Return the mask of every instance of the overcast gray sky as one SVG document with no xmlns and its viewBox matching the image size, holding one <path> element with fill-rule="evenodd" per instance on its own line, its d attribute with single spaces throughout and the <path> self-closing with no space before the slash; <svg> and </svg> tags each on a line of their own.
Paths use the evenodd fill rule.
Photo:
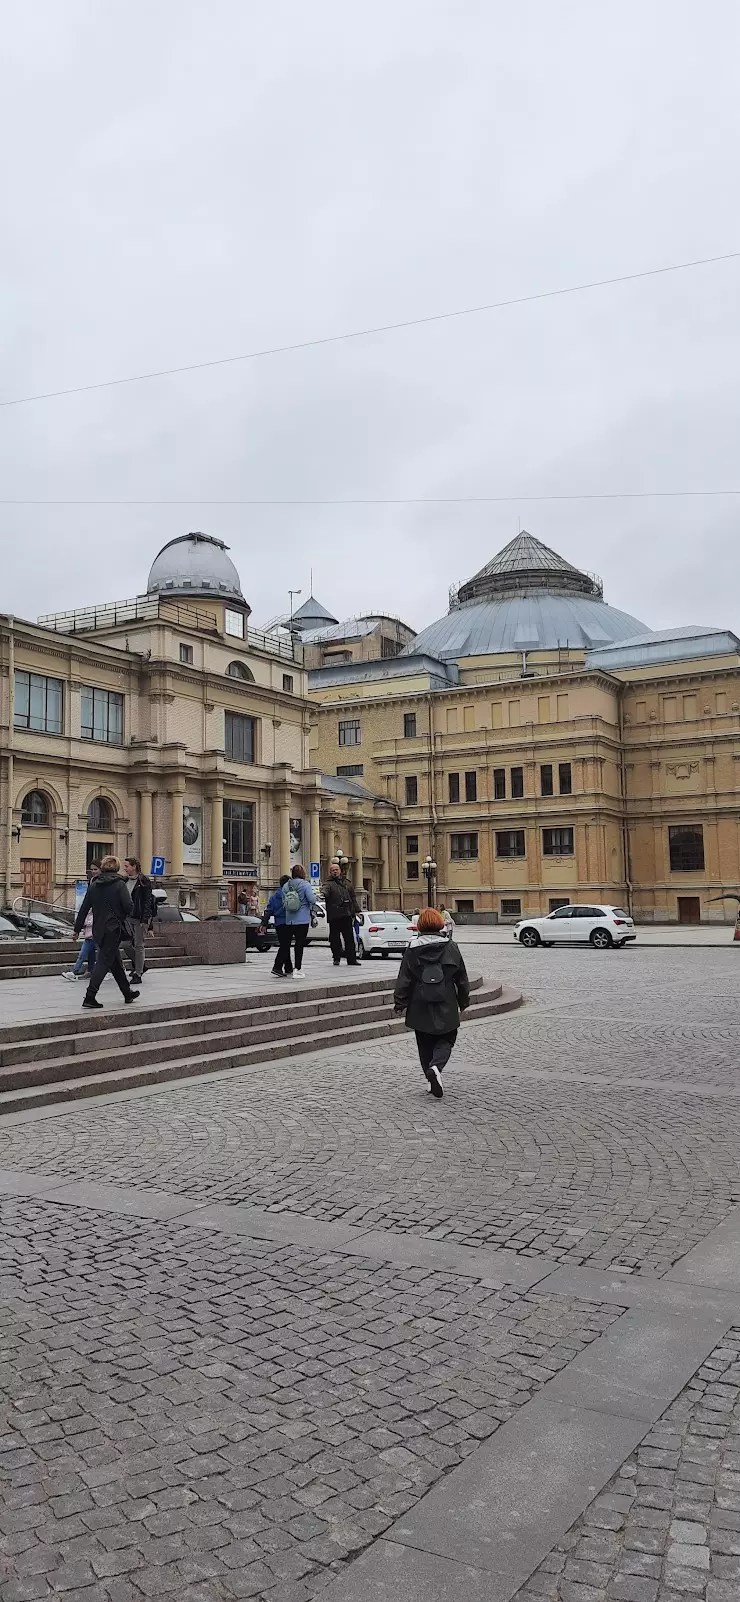
<svg viewBox="0 0 740 1602">
<path fill-rule="evenodd" d="M 361 9 L 341 0 L 162 0 L 38 1 L 6 9 L 0 129 L 4 199 L 0 220 L 0 398 L 105 379 L 543 290 L 739 248 L 740 12 L 734 0 L 624 0 L 613 8 L 590 0 L 379 0 Z M 525 495 L 739 487 L 738 262 L 337 345 L 0 411 L 0 496 L 6 499 L 184 499 L 192 506 L 0 507 L 3 558 L 0 607 L 24 615 L 142 592 L 153 555 L 171 537 L 199 527 L 228 542 L 257 623 L 287 607 L 288 584 L 314 590 L 340 616 L 384 607 L 420 627 L 446 610 L 448 584 L 468 577 L 523 525 L 572 561 L 603 574 L 606 598 L 655 627 L 694 621 L 740 628 L 740 498 L 528 503 Z M 522 500 L 500 506 L 218 507 L 216 499 L 511 495 Z"/>
</svg>

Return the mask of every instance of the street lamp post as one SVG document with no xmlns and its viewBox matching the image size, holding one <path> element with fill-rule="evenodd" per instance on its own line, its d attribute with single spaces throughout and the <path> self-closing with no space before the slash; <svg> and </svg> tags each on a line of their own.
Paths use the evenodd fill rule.
<svg viewBox="0 0 740 1602">
<path fill-rule="evenodd" d="M 427 898 L 429 907 L 433 907 L 435 902 L 435 884 L 437 865 L 429 854 L 424 861 L 422 866 L 423 872 L 427 882 Z"/>
<path fill-rule="evenodd" d="M 346 877 L 346 875 L 350 860 L 343 852 L 341 848 L 336 853 L 335 858 L 340 868 L 342 875 Z"/>
</svg>

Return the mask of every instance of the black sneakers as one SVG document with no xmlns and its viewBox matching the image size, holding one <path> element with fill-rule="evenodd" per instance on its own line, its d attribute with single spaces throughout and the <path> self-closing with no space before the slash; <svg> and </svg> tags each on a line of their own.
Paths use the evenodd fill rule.
<svg viewBox="0 0 740 1602">
<path fill-rule="evenodd" d="M 431 1093 L 435 1098 L 440 1099 L 443 1097 L 443 1089 L 439 1070 L 432 1064 L 427 1073 L 427 1077 L 429 1081 Z"/>
<path fill-rule="evenodd" d="M 96 998 L 86 998 L 83 1001 L 82 1005 L 84 1009 L 96 1009 L 103 1010 L 102 1005 Z"/>
<path fill-rule="evenodd" d="M 128 994 L 124 998 L 124 1003 L 129 1004 L 139 998 L 140 992 L 136 990 L 130 990 Z"/>
<path fill-rule="evenodd" d="M 132 985 L 140 985 L 142 982 L 142 976 L 136 972 L 132 972 L 130 977 L 130 981 Z"/>
</svg>

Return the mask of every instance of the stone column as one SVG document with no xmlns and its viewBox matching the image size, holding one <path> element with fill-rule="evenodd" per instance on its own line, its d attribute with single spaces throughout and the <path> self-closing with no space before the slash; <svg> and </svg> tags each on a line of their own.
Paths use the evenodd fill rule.
<svg viewBox="0 0 740 1602">
<path fill-rule="evenodd" d="M 182 794 L 174 791 L 171 795 L 171 834 L 169 868 L 169 876 L 174 877 L 183 876 L 183 831 Z"/>
<path fill-rule="evenodd" d="M 290 851 L 290 801 L 279 806 L 279 875 L 290 874 L 291 870 Z"/>
<path fill-rule="evenodd" d="M 320 812 L 318 807 L 311 811 L 309 821 L 310 861 L 320 863 L 321 853 L 320 830 Z"/>
<path fill-rule="evenodd" d="M 219 796 L 213 796 L 210 800 L 210 874 L 212 878 L 220 878 L 223 874 L 223 798 Z"/>
<path fill-rule="evenodd" d="M 382 893 L 387 893 L 390 887 L 389 880 L 389 840 L 387 834 L 381 834 L 379 838 L 380 856 L 380 888 Z"/>
<path fill-rule="evenodd" d="M 153 854 L 153 796 L 151 791 L 145 790 L 139 793 L 139 828 L 137 853 L 142 863 L 144 873 L 148 874 Z"/>
<path fill-rule="evenodd" d="M 352 833 L 352 852 L 354 860 L 354 889 L 358 895 L 362 893 L 364 871 L 362 837 L 362 830 L 357 830 Z"/>
</svg>

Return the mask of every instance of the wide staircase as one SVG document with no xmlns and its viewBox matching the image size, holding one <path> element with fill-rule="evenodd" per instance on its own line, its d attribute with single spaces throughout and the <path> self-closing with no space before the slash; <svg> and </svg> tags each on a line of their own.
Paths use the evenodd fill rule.
<svg viewBox="0 0 740 1602">
<path fill-rule="evenodd" d="M 341 1046 L 349 1050 L 356 1044 L 404 1032 L 404 1023 L 392 1010 L 393 976 L 306 987 L 299 992 L 273 989 L 263 994 L 212 998 L 167 1005 L 86 1012 L 67 1018 L 0 1027 L 0 1115 L 49 1104 L 164 1083 L 235 1068 L 256 1067 L 275 1059 Z M 465 1025 L 520 1007 L 522 996 L 505 986 L 472 980 L 472 999 Z"/>
<path fill-rule="evenodd" d="M 0 941 L 0 980 L 58 976 L 73 966 L 79 954 L 80 944 L 72 938 L 56 940 Z M 149 969 L 185 967 L 199 964 L 200 958 L 186 955 L 184 946 L 157 943 L 156 939 L 146 944 L 146 964 Z"/>
</svg>

